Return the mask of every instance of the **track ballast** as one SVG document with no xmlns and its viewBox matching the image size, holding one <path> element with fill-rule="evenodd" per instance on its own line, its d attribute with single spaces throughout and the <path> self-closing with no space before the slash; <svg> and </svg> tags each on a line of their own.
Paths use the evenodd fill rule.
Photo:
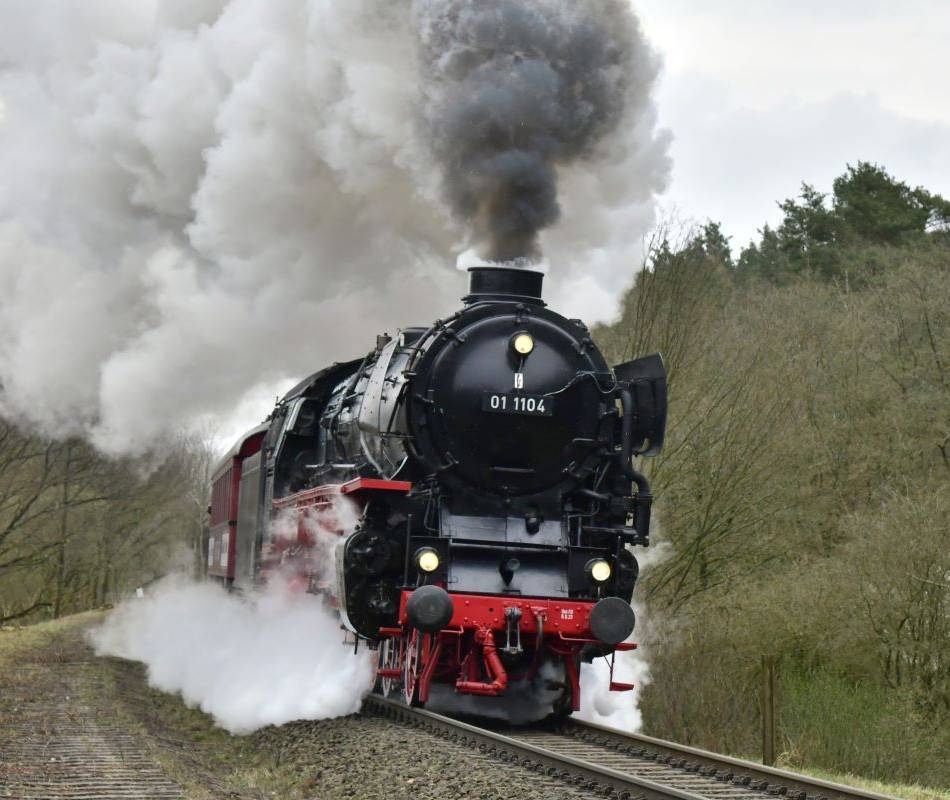
<svg viewBox="0 0 950 800">
<path fill-rule="evenodd" d="M 462 743 L 507 763 L 514 763 L 589 791 L 594 795 L 631 800 L 638 797 L 647 800 L 758 800 L 782 796 L 798 800 L 895 800 L 888 796 L 838 784 L 637 734 L 628 733 L 570 718 L 556 725 L 527 728 L 512 728 L 502 733 L 418 708 L 372 694 L 364 702 L 364 711 L 417 727 L 454 742 Z"/>
</svg>

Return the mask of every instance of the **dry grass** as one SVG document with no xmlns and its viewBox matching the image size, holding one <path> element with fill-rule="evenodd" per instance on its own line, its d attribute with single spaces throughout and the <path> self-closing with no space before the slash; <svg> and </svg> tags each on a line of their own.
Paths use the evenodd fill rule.
<svg viewBox="0 0 950 800">
<path fill-rule="evenodd" d="M 917 785 L 894 784 L 873 780 L 850 774 L 839 774 L 818 769 L 812 769 L 795 766 L 789 768 L 807 775 L 829 781 L 859 788 L 908 800 L 950 800 L 950 790 L 933 788 Z"/>
<path fill-rule="evenodd" d="M 104 663 L 112 678 L 117 713 L 149 743 L 150 753 L 184 789 L 188 800 L 209 800 L 213 798 L 286 798 L 290 800 L 301 797 L 300 778 L 291 764 L 281 764 L 279 753 L 260 747 L 253 736 L 233 736 L 215 725 L 211 717 L 198 709 L 186 706 L 180 697 L 149 688 L 141 665 L 108 658 Z"/>
<path fill-rule="evenodd" d="M 90 611 L 40 623 L 24 626 L 8 626 L 0 627 L 0 665 L 25 660 L 45 662 L 62 658 L 64 645 L 76 639 L 80 631 L 101 620 L 106 612 L 102 611 Z"/>
<path fill-rule="evenodd" d="M 93 659 L 84 638 L 84 631 L 102 620 L 105 612 L 98 611 L 69 616 L 58 620 L 25 626 L 8 626 L 0 630 L 0 689 L 17 687 L 19 691 L 45 691 L 36 681 L 45 673 L 13 668 L 18 665 L 50 665 L 54 670 L 57 663 L 90 660 L 103 677 L 95 696 L 84 694 L 82 700 L 88 704 L 105 705 L 132 730 L 140 734 L 149 753 L 184 790 L 187 800 L 212 800 L 218 798 L 258 800 L 276 797 L 291 799 L 301 797 L 299 775 L 295 775 L 290 767 L 281 768 L 278 756 L 266 749 L 258 748 L 250 737 L 234 737 L 214 725 L 210 717 L 198 710 L 186 707 L 179 696 L 167 694 L 148 688 L 142 666 L 115 659 Z"/>
</svg>

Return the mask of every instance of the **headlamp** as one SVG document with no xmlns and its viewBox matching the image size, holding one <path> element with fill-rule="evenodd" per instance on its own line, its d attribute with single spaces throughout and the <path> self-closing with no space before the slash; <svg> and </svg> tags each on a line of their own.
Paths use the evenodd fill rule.
<svg viewBox="0 0 950 800">
<path fill-rule="evenodd" d="M 612 568 L 610 564 L 606 559 L 591 559 L 586 566 L 586 571 L 589 578 L 596 583 L 605 583 L 611 576 L 612 572 Z"/>
<path fill-rule="evenodd" d="M 415 561 L 419 570 L 426 573 L 431 573 L 438 569 L 440 562 L 440 558 L 438 552 L 434 549 L 429 547 L 419 548 L 415 555 Z"/>
<path fill-rule="evenodd" d="M 534 348 L 535 343 L 533 338 L 528 332 L 519 332 L 514 335 L 511 341 L 512 346 L 516 353 L 523 356 L 528 355 Z"/>
</svg>

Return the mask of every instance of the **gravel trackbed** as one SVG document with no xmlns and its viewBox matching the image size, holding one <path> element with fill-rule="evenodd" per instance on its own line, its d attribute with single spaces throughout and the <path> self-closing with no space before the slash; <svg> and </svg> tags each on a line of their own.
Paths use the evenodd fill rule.
<svg viewBox="0 0 950 800">
<path fill-rule="evenodd" d="M 298 722 L 236 738 L 221 730 L 201 711 L 186 708 L 179 698 L 149 689 L 141 665 L 95 657 L 84 641 L 83 629 L 99 618 L 83 615 L 83 619 L 0 632 L 0 798 L 70 800 L 228 799 L 233 800 L 334 800 L 338 798 L 440 800 L 549 800 L 590 797 L 584 790 L 514 764 L 499 762 L 466 746 L 374 716 L 355 715 L 333 720 Z"/>
</svg>

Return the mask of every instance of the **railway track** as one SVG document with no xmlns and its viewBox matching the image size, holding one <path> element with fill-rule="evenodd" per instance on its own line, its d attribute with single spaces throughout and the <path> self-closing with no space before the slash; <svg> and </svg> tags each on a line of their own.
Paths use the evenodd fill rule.
<svg viewBox="0 0 950 800">
<path fill-rule="evenodd" d="M 765 800 L 784 796 L 793 800 L 895 800 L 890 797 L 637 734 L 631 734 L 570 718 L 551 727 L 511 728 L 501 733 L 371 694 L 364 703 L 364 710 L 477 749 L 481 753 L 563 780 L 566 784 L 587 789 L 591 794 L 623 800 Z"/>
<path fill-rule="evenodd" d="M 92 663 L 84 648 L 77 647 L 78 654 L 47 664 L 19 664 L 15 681 L 0 685 L 0 797 L 21 800 L 182 800 L 183 790 L 150 755 L 141 737 L 128 729 L 128 725 L 115 718 L 114 710 L 100 700 L 106 693 L 100 666 Z"/>
</svg>

